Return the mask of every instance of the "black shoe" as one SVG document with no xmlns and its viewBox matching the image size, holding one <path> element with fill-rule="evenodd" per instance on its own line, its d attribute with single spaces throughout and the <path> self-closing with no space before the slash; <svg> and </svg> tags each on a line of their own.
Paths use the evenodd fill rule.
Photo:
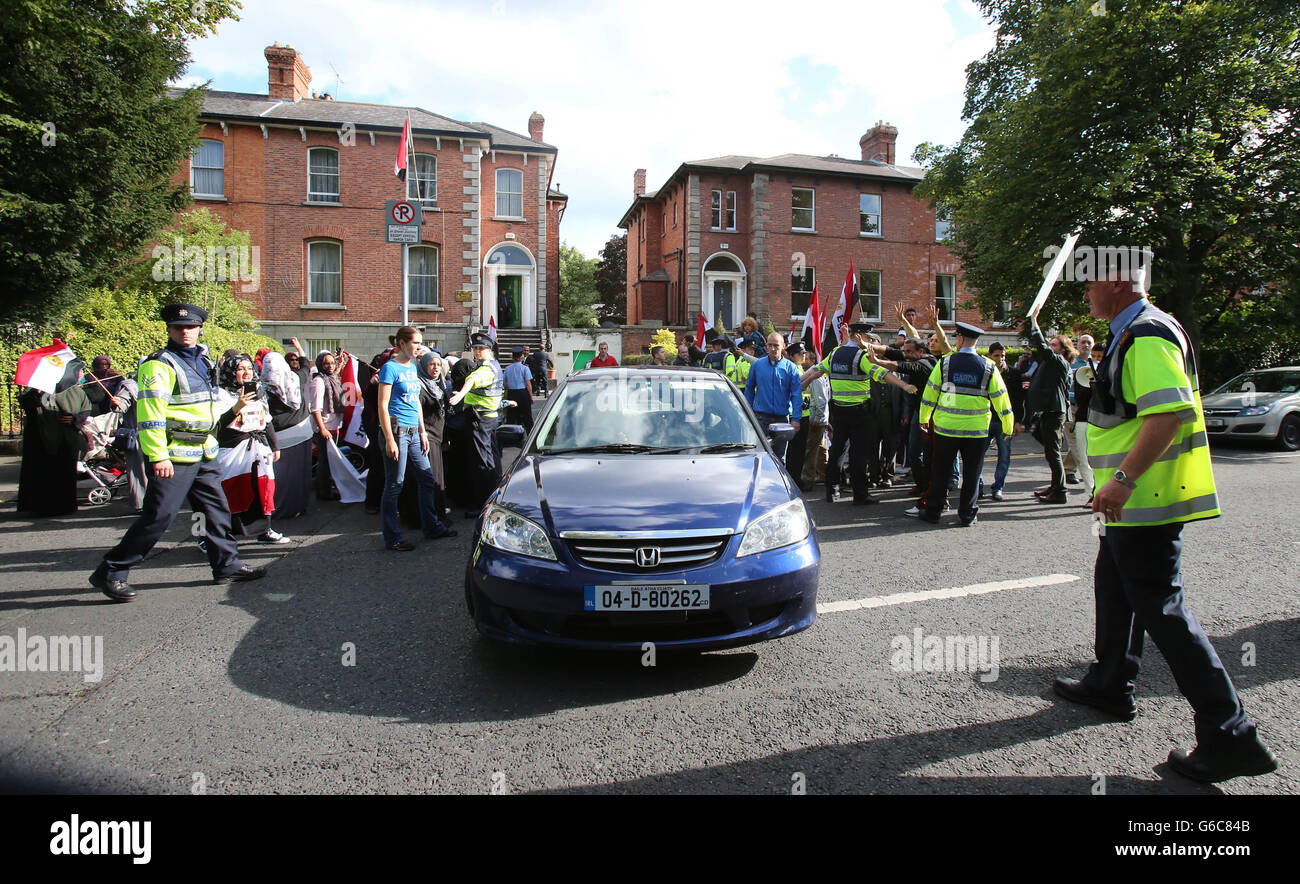
<svg viewBox="0 0 1300 884">
<path fill-rule="evenodd" d="M 891 488 L 893 484 L 893 479 L 886 477 L 883 478 L 877 483 L 879 488 Z"/>
<path fill-rule="evenodd" d="M 968 519 L 962 519 L 959 523 L 961 527 L 970 527 L 978 522 L 977 516 L 973 516 Z"/>
<path fill-rule="evenodd" d="M 1215 783 L 1241 776 L 1255 776 L 1275 772 L 1278 767 L 1277 759 L 1271 751 L 1260 742 L 1257 736 L 1252 736 L 1236 748 L 1212 750 L 1199 745 L 1191 751 L 1175 748 L 1167 758 L 1171 768 L 1186 777 L 1200 782 Z"/>
<path fill-rule="evenodd" d="M 90 584 L 99 589 L 109 598 L 116 602 L 130 602 L 136 598 L 136 591 L 125 580 L 108 580 L 103 570 L 98 569 L 89 576 Z"/>
<path fill-rule="evenodd" d="M 835 503 L 840 499 L 840 487 L 827 484 L 825 498 L 827 502 Z"/>
<path fill-rule="evenodd" d="M 1048 504 L 1064 504 L 1068 502 L 1067 492 L 1063 489 L 1049 495 L 1042 495 L 1038 496 L 1038 502 Z"/>
<path fill-rule="evenodd" d="M 1102 694 L 1084 685 L 1081 680 L 1062 677 L 1056 677 L 1053 689 L 1057 695 L 1073 702 L 1098 708 L 1123 721 L 1131 721 L 1137 716 L 1137 704 L 1131 699 L 1120 696 Z"/>
<path fill-rule="evenodd" d="M 879 504 L 879 499 L 868 494 L 863 496 L 855 496 L 853 500 L 853 506 Z"/>
<path fill-rule="evenodd" d="M 1072 473 L 1066 476 L 1066 480 L 1067 484 L 1079 484 L 1080 481 L 1077 475 Z"/>
<path fill-rule="evenodd" d="M 245 564 L 237 571 L 230 574 L 213 578 L 213 584 L 219 585 L 237 582 L 244 582 L 262 579 L 266 576 L 267 570 L 265 567 L 251 568 Z"/>
</svg>

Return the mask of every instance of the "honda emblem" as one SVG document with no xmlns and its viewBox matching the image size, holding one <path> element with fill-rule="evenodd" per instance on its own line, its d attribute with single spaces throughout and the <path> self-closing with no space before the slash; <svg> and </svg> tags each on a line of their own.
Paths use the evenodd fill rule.
<svg viewBox="0 0 1300 884">
<path fill-rule="evenodd" d="M 635 552 L 636 563 L 639 567 L 646 568 L 653 568 L 658 566 L 660 562 L 660 549 L 657 547 L 638 547 Z"/>
</svg>

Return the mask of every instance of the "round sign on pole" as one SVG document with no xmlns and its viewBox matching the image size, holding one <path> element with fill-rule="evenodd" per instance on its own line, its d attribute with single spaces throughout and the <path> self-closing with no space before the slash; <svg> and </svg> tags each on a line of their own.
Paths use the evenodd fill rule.
<svg viewBox="0 0 1300 884">
<path fill-rule="evenodd" d="M 399 224 L 411 224 L 415 216 L 415 211 L 412 205 L 408 202 L 396 202 L 393 206 L 390 213 L 393 221 Z"/>
</svg>

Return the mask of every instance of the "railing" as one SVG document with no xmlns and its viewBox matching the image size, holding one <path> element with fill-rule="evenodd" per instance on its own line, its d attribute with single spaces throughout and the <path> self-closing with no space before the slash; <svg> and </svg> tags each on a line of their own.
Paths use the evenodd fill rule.
<svg viewBox="0 0 1300 884">
<path fill-rule="evenodd" d="M 11 439 L 21 436 L 23 430 L 24 416 L 22 409 L 18 403 L 18 387 L 14 382 L 12 376 L 0 376 L 0 432 L 0 436 Z"/>
</svg>

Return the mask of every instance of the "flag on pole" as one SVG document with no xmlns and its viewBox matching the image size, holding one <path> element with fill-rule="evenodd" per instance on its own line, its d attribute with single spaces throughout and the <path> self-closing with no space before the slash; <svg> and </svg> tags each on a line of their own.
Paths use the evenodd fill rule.
<svg viewBox="0 0 1300 884">
<path fill-rule="evenodd" d="M 821 360 L 822 319 L 816 283 L 804 317 L 800 339 L 808 350 L 816 353 L 819 361 Z"/>
<path fill-rule="evenodd" d="M 497 340 L 497 329 L 494 316 L 489 316 L 489 325 L 487 333 L 495 345 Z"/>
<path fill-rule="evenodd" d="M 410 121 L 408 112 L 399 142 L 398 150 L 394 170 L 396 176 L 405 183 L 408 168 L 408 157 L 410 141 Z"/>
<path fill-rule="evenodd" d="M 355 356 L 345 351 L 342 355 L 343 366 L 340 372 L 340 380 L 343 390 L 342 398 L 344 407 L 341 438 L 344 442 L 362 448 L 368 447 L 368 440 L 362 425 L 363 401 L 356 374 L 357 360 Z"/>
<path fill-rule="evenodd" d="M 14 380 L 16 384 L 37 389 L 50 394 L 54 393 L 58 384 L 64 377 L 70 363 L 77 359 L 76 354 L 60 340 L 55 339 L 51 345 L 29 351 L 18 357 Z"/>
<path fill-rule="evenodd" d="M 846 323 L 852 323 L 856 314 L 860 313 L 860 294 L 858 281 L 852 261 L 844 285 L 844 290 L 847 301 Z"/>
<path fill-rule="evenodd" d="M 700 312 L 698 315 L 698 330 L 697 339 L 698 345 L 702 348 L 718 334 L 712 321 L 708 320 L 704 313 Z"/>
</svg>

